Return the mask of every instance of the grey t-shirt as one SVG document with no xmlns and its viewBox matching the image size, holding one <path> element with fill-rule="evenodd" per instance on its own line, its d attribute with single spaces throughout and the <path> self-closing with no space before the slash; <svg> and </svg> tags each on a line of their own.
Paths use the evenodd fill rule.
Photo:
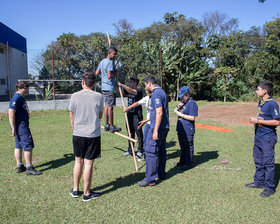
<svg viewBox="0 0 280 224">
<path fill-rule="evenodd" d="M 91 90 L 82 90 L 73 94 L 72 94 L 70 102 L 69 110 L 74 113 L 74 128 L 73 135 L 75 136 L 86 137 L 91 138 L 101 136 L 99 113 L 104 111 L 104 100 L 102 94 Z"/>
</svg>

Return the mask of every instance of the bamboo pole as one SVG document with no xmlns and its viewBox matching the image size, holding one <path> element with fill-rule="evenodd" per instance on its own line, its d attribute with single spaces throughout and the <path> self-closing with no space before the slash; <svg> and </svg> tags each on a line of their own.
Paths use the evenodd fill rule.
<svg viewBox="0 0 280 224">
<path fill-rule="evenodd" d="M 134 147 L 132 141 L 128 141 L 130 142 L 130 144 L 132 151 L 134 161 L 135 165 L 136 172 L 138 172 L 138 170 L 135 154 Z M 128 121 L 127 112 L 125 112 L 125 118 L 128 132 L 129 138 L 131 138 L 131 134 L 129 125 Z M 119 85 L 119 90 L 122 102 L 123 108 L 125 108 L 125 107 L 122 91 L 122 89 Z"/>
<path fill-rule="evenodd" d="M 9 48 L 8 40 L 6 44 L 7 54 L 7 66 L 8 78 L 9 94 L 9 98 L 10 100 L 12 96 L 11 91 L 11 82 L 10 67 Z"/>
<path fill-rule="evenodd" d="M 118 132 L 115 132 L 113 133 L 121 137 L 133 142 L 136 143 L 138 142 L 138 140 L 131 138 Z M 101 125 L 101 128 L 104 129 L 104 126 Z"/>
</svg>

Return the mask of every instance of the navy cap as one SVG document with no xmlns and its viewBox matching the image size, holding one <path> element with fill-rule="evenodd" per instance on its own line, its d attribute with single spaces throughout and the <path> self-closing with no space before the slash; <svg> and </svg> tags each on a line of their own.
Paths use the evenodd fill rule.
<svg viewBox="0 0 280 224">
<path fill-rule="evenodd" d="M 185 87 L 180 88 L 178 98 L 182 98 L 185 94 L 190 93 L 190 91 L 189 87 L 183 86 Z"/>
</svg>

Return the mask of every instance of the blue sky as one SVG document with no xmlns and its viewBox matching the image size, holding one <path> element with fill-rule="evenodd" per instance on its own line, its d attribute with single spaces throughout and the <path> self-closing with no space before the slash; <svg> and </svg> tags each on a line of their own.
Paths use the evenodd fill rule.
<svg viewBox="0 0 280 224">
<path fill-rule="evenodd" d="M 162 21 L 165 13 L 177 11 L 181 14 L 184 14 L 187 18 L 192 17 L 201 20 L 203 14 L 207 12 L 212 12 L 216 10 L 226 14 L 230 17 L 238 18 L 240 29 L 246 31 L 252 26 L 261 26 L 276 17 L 280 17 L 280 0 L 267 0 L 262 4 L 255 0 L 143 0 L 139 1 L 131 0 L 106 1 L 86 0 L 0 0 L 0 21 L 23 36 L 27 39 L 28 58 L 29 64 L 32 63 L 33 57 L 41 51 L 46 49 L 48 45 L 63 33 L 75 33 L 76 35 L 87 34 L 94 32 L 98 32 L 114 34 L 114 28 L 112 24 L 117 22 L 121 19 L 125 18 L 132 24 L 135 29 L 147 27 L 155 21 Z"/>
</svg>

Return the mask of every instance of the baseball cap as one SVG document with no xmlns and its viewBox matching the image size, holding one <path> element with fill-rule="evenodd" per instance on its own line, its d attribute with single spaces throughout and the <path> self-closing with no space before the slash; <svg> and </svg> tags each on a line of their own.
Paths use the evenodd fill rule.
<svg viewBox="0 0 280 224">
<path fill-rule="evenodd" d="M 182 98 L 185 94 L 189 93 L 190 91 L 189 87 L 185 86 L 180 88 L 178 98 Z"/>
</svg>

